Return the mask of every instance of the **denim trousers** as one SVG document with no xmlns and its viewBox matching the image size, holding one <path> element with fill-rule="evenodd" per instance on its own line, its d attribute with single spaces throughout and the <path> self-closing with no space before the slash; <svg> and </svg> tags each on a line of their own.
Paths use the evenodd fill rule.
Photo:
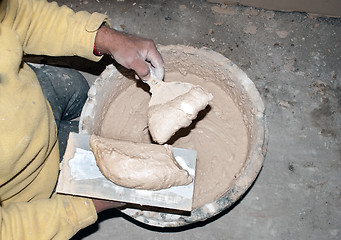
<svg viewBox="0 0 341 240">
<path fill-rule="evenodd" d="M 77 119 L 81 114 L 82 109 L 86 101 L 89 88 L 88 83 L 81 73 L 75 70 L 70 68 L 50 66 L 51 65 L 35 64 L 28 64 L 36 74 L 41 86 L 44 95 L 50 104 L 54 115 L 58 131 L 58 135 L 60 159 L 62 159 L 66 148 L 68 137 L 70 132 L 78 132 L 79 121 Z"/>
</svg>

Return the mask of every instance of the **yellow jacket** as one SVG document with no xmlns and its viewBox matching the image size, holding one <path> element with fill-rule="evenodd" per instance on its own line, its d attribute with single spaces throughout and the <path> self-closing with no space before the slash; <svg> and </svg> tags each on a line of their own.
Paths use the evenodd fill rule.
<svg viewBox="0 0 341 240">
<path fill-rule="evenodd" d="M 56 56 L 66 56 L 77 55 L 92 60 L 100 60 L 93 53 L 93 47 L 97 29 L 103 21 L 107 21 L 106 16 L 98 13 L 90 14 L 86 12 L 75 13 L 70 9 L 64 6 L 60 7 L 55 3 L 49 3 L 44 0 L 0 0 L 0 204 L 0 239 L 8 240 L 13 239 L 68 239 L 81 229 L 95 222 L 97 215 L 92 201 L 84 198 L 54 194 L 51 196 L 57 180 L 59 163 L 58 148 L 55 121 L 50 107 L 43 94 L 35 74 L 22 60 L 23 54 L 34 54 Z"/>
</svg>

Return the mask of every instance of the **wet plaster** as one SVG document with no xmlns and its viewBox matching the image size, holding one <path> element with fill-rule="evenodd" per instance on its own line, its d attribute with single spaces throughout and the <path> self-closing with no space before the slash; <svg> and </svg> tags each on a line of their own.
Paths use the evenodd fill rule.
<svg viewBox="0 0 341 240">
<path fill-rule="evenodd" d="M 73 0 L 67 1 L 57 0 L 77 10 L 99 11 L 109 15 L 112 25 L 117 29 L 149 38 L 162 45 L 181 44 L 197 47 L 206 47 L 223 54 L 244 70 L 254 82 L 265 104 L 269 128 L 269 141 L 267 154 L 262 171 L 253 186 L 242 199 L 232 207 L 211 220 L 179 229 L 155 229 L 132 221 L 115 211 L 110 211 L 100 216 L 100 223 L 80 232 L 74 239 L 255 239 L 306 239 L 313 240 L 341 238 L 341 155 L 340 142 L 341 126 L 340 97 L 341 79 L 341 19 L 312 18 L 304 13 L 284 13 L 237 6 L 224 6 L 203 1 L 110 0 L 86 1 Z M 91 72 L 86 74 L 90 82 L 93 78 Z"/>
</svg>

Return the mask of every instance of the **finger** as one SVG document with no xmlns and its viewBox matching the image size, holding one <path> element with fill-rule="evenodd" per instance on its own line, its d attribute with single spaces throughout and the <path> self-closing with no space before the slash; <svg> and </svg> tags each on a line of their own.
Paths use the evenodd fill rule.
<svg viewBox="0 0 341 240">
<path fill-rule="evenodd" d="M 155 68 L 154 71 L 155 76 L 157 79 L 162 81 L 164 77 L 164 68 L 162 67 L 158 67 L 160 68 Z"/>
<path fill-rule="evenodd" d="M 164 68 L 164 64 L 163 59 L 161 55 L 156 48 L 154 44 L 153 47 L 149 50 L 148 51 L 146 56 L 146 60 L 150 62 L 151 63 L 153 67 L 158 68 Z"/>
<path fill-rule="evenodd" d="M 148 80 L 147 79 L 150 77 L 150 70 L 146 61 L 142 58 L 136 58 L 132 61 L 131 65 L 133 70 L 135 71 L 139 78 Z"/>
<path fill-rule="evenodd" d="M 161 55 L 154 46 L 154 48 L 150 51 L 148 51 L 146 58 L 146 60 L 150 61 L 153 68 L 154 68 L 154 72 L 157 79 L 162 80 L 164 76 L 164 63 Z"/>
</svg>

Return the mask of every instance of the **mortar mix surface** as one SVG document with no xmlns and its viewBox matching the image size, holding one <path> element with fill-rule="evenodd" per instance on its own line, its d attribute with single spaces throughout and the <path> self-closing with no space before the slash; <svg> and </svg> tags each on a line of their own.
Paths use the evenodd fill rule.
<svg viewBox="0 0 341 240">
<path fill-rule="evenodd" d="M 253 81 L 260 92 L 266 107 L 266 113 L 269 125 L 269 137 L 268 152 L 260 175 L 250 190 L 238 203 L 218 216 L 208 221 L 177 229 L 162 229 L 145 226 L 130 220 L 115 210 L 100 215 L 98 223 L 78 233 L 73 239 L 259 239 L 341 239 L 341 233 L 341 158 L 340 154 L 341 114 L 340 106 L 341 102 L 341 19 L 312 18 L 306 13 L 284 13 L 239 6 L 228 6 L 200 1 L 189 1 L 143 0 L 139 1 L 121 0 L 82 0 L 56 1 L 60 4 L 65 4 L 76 10 L 99 11 L 108 15 L 114 28 L 149 38 L 162 45 L 181 44 L 197 47 L 208 47 L 223 54 L 244 70 Z M 87 78 L 91 82 L 102 69 L 93 69 L 94 65 L 89 63 Z M 73 61 L 71 65 L 78 66 Z"/>
</svg>

